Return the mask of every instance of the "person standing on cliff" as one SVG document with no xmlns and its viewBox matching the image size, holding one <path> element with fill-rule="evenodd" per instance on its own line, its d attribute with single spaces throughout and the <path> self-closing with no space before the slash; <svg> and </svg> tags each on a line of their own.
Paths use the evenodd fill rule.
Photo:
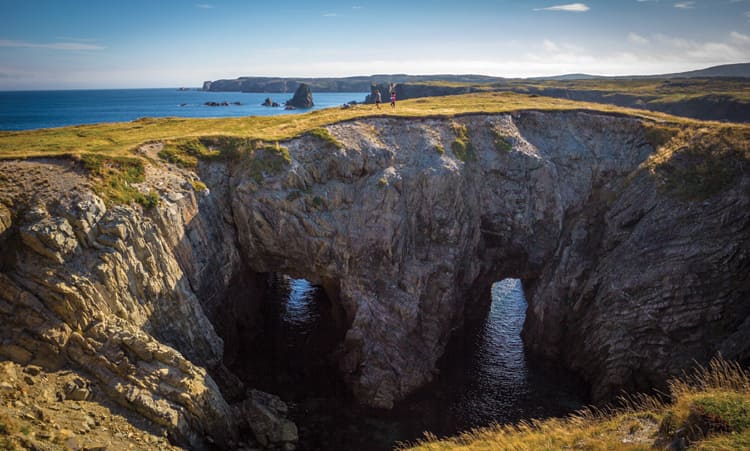
<svg viewBox="0 0 750 451">
<path fill-rule="evenodd" d="M 380 109 L 380 104 L 382 100 L 380 91 L 376 89 L 374 93 L 375 95 L 375 100 L 376 108 Z"/>
<path fill-rule="evenodd" d="M 390 98 L 390 104 L 392 108 L 395 108 L 396 104 L 396 94 L 395 90 L 393 91 L 391 91 Z"/>
</svg>

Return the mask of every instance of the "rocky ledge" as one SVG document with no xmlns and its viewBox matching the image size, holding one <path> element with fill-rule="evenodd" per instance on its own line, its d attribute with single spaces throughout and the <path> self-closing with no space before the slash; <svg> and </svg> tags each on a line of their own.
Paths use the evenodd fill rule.
<svg viewBox="0 0 750 451">
<path fill-rule="evenodd" d="M 684 142 L 669 159 L 657 152 L 659 127 L 629 117 L 583 112 L 524 112 L 500 115 L 475 115 L 446 119 L 363 119 L 336 124 L 275 146 L 233 150 L 238 157 L 201 162 L 195 171 L 157 162 L 147 166 L 146 181 L 137 185 L 143 192 L 157 191 L 161 201 L 149 211 L 136 205 L 106 207 L 77 163 L 63 159 L 1 163 L 0 201 L 0 321 L 0 356 L 50 369 L 68 367 L 85 372 L 113 400 L 166 429 L 174 441 L 194 447 L 236 447 L 244 431 L 251 431 L 258 445 L 293 448 L 297 430 L 284 419 L 283 402 L 244 388 L 224 366 L 224 360 L 251 357 L 236 354 L 236 330 L 255 325 L 262 290 L 255 281 L 264 273 L 284 273 L 319 284 L 340 311 L 340 325 L 346 332 L 335 358 L 354 395 L 368 405 L 387 408 L 432 379 L 447 342 L 487 313 L 492 282 L 510 277 L 522 279 L 529 303 L 524 339 L 530 351 L 564 363 L 590 381 L 595 398 L 603 399 L 623 389 L 649 389 L 697 361 L 706 361 L 716 353 L 749 363 L 750 349 L 750 179 L 745 136 L 739 147 L 724 140 L 720 159 L 707 132 L 696 127 L 679 132 Z M 228 143 L 209 139 L 206 146 L 220 148 Z"/>
</svg>

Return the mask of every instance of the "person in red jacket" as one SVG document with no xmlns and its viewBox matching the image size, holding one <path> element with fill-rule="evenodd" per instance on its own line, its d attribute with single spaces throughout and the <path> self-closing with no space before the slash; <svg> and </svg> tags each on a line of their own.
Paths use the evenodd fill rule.
<svg viewBox="0 0 750 451">
<path fill-rule="evenodd" d="M 391 102 L 390 104 L 392 108 L 395 108 L 396 104 L 396 92 L 394 91 L 391 92 L 391 96 L 390 98 Z"/>
</svg>

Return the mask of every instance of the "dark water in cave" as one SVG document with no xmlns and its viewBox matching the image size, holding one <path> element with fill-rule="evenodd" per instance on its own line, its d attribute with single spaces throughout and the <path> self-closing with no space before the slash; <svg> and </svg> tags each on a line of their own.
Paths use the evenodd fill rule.
<svg viewBox="0 0 750 451">
<path fill-rule="evenodd" d="M 278 395 L 290 405 L 292 418 L 300 429 L 300 450 L 387 450 L 400 441 L 411 441 L 420 438 L 426 430 L 438 436 L 451 435 L 470 428 L 525 419 L 564 415 L 583 406 L 585 389 L 573 376 L 561 370 L 531 363 L 525 354 L 520 334 L 525 316 L 526 304 L 520 281 L 509 279 L 496 283 L 492 290 L 493 301 L 488 317 L 476 333 L 459 344 L 454 343 L 442 361 L 440 376 L 431 384 L 398 405 L 391 411 L 382 411 L 356 406 L 336 371 L 333 354 L 342 337 L 341 331 L 332 330 L 333 317 L 330 303 L 321 291 L 304 280 L 278 275 L 272 279 L 271 294 L 263 306 L 264 330 L 243 353 L 250 358 L 240 357 L 241 364 L 233 368 L 249 385 Z"/>
</svg>

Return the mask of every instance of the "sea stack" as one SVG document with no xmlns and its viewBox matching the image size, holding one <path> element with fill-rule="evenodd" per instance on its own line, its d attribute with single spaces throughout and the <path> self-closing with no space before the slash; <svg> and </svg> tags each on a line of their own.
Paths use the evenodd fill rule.
<svg viewBox="0 0 750 451">
<path fill-rule="evenodd" d="M 311 88 L 308 84 L 303 83 L 298 86 L 292 99 L 286 102 L 286 106 L 291 106 L 295 108 L 303 108 L 301 109 L 311 108 L 314 106 Z"/>
</svg>

